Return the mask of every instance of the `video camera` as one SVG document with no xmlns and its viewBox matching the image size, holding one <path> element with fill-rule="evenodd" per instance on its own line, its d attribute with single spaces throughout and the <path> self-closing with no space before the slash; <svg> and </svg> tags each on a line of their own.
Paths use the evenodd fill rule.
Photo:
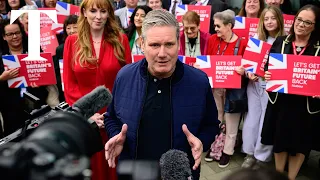
<svg viewBox="0 0 320 180">
<path fill-rule="evenodd" d="M 101 86 L 97 88 L 90 93 L 80 99 L 71 107 L 66 102 L 60 103 L 56 108 L 51 108 L 47 105 L 43 106 L 39 109 L 34 110 L 30 113 L 30 117 L 26 122 L 24 127 L 0 140 L 0 169 L 1 179 L 28 180 L 75 180 L 90 179 L 91 175 L 90 166 L 90 157 L 95 153 L 103 149 L 99 128 L 94 121 L 87 119 L 102 108 L 110 104 L 112 97 L 110 93 L 106 88 Z"/>
</svg>

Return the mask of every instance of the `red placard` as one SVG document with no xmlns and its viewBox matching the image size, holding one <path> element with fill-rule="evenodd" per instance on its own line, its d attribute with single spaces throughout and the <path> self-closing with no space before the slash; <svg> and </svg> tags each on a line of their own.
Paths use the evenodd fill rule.
<svg viewBox="0 0 320 180">
<path fill-rule="evenodd" d="M 191 66 L 195 66 L 194 65 L 196 62 L 196 58 L 195 57 L 191 57 L 179 55 L 178 58 L 181 62 L 187 64 Z"/>
<path fill-rule="evenodd" d="M 55 23 L 50 19 L 50 17 L 43 13 L 40 13 L 40 28 L 51 26 L 53 24 Z M 55 8 L 38 8 L 38 10 L 55 10 Z"/>
<path fill-rule="evenodd" d="M 319 95 L 320 89 L 320 74 L 320 57 L 310 56 L 302 56 L 281 54 L 271 53 L 269 57 L 269 71 L 272 73 L 271 80 L 269 80 L 266 87 L 267 91 L 283 93 L 302 95 L 309 96 Z"/>
<path fill-rule="evenodd" d="M 236 67 L 241 65 L 241 61 L 242 57 L 240 56 L 230 56 L 228 55 L 220 56 L 216 55 L 218 56 L 197 56 L 196 62 L 200 69 L 202 70 L 208 75 L 211 86 L 211 87 L 216 88 L 224 88 L 241 89 L 241 75 L 238 74 L 235 70 Z"/>
<path fill-rule="evenodd" d="M 46 52 L 53 54 L 52 55 L 53 57 L 56 53 L 56 48 L 59 46 L 58 41 L 56 37 L 56 33 L 51 30 L 51 26 L 47 26 L 49 27 L 44 27 L 40 29 L 40 44 L 43 51 Z"/>
<path fill-rule="evenodd" d="M 259 22 L 259 18 L 249 18 L 238 16 L 236 16 L 235 19 L 235 25 L 233 29 L 233 33 L 234 31 L 238 36 L 246 39 L 250 37 L 254 37 L 257 33 L 258 24 Z"/>
<path fill-rule="evenodd" d="M 9 88 L 20 88 L 30 86 L 34 86 L 51 85 L 56 84 L 56 79 L 53 62 L 52 57 L 50 53 L 41 53 L 41 57 L 42 57 L 48 60 L 44 61 L 36 61 L 38 60 L 30 61 L 23 61 L 22 59 L 28 56 L 26 55 L 28 54 L 14 55 L 4 55 L 2 56 L 5 69 L 8 69 L 19 68 L 19 76 L 15 78 L 8 80 L 8 84 Z"/>
<path fill-rule="evenodd" d="M 290 29 L 293 24 L 295 16 L 293 15 L 291 15 L 283 14 L 284 22 L 284 29 L 286 33 L 286 34 L 290 34 Z"/>
<path fill-rule="evenodd" d="M 268 58 L 269 53 L 271 46 L 271 45 L 265 42 L 251 37 L 248 42 L 247 46 L 243 55 L 243 57 L 241 63 L 242 65 L 246 70 L 247 71 L 254 73 L 259 76 L 262 77 L 264 76 L 264 67 L 266 62 Z"/>
<path fill-rule="evenodd" d="M 238 16 L 236 16 L 235 19 L 235 25 L 233 29 L 234 32 L 239 36 L 244 38 L 248 38 L 253 37 L 257 34 L 257 30 L 259 22 L 259 18 L 249 18 Z M 290 29 L 294 21 L 294 17 L 296 16 L 283 14 L 284 22 L 284 28 L 286 33 L 289 34 Z"/>
<path fill-rule="evenodd" d="M 79 17 L 80 13 L 79 6 L 74 5 L 63 2 L 58 1 L 56 5 L 56 8 L 37 8 L 40 10 L 56 10 L 57 12 L 57 19 L 58 23 L 56 24 L 45 14 L 41 13 L 40 20 L 40 27 L 44 27 L 51 26 L 53 31 L 57 33 L 59 33 L 63 32 L 63 24 L 66 18 L 70 15 L 78 15 Z"/>
<path fill-rule="evenodd" d="M 198 13 L 200 17 L 200 30 L 204 32 L 209 32 L 210 24 L 211 6 L 202 6 L 190 5 L 186 5 L 182 4 L 184 5 L 177 5 L 176 10 L 176 17 L 179 23 L 180 29 L 181 30 L 183 30 L 182 19 L 183 15 L 188 11 L 194 11 Z"/>
</svg>

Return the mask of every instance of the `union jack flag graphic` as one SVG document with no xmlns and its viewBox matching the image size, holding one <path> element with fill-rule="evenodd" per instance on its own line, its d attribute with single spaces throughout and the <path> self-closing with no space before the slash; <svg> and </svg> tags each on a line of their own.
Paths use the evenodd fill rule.
<svg viewBox="0 0 320 180">
<path fill-rule="evenodd" d="M 199 65 L 199 68 L 206 73 L 209 79 L 210 86 L 213 88 L 213 82 L 214 70 L 211 68 L 213 68 L 211 64 L 211 60 L 210 56 L 197 56 L 196 61 L 197 65 Z"/>
<path fill-rule="evenodd" d="M 287 55 L 283 54 L 271 53 L 269 57 L 269 63 L 268 68 L 269 70 L 274 69 L 287 69 Z"/>
<path fill-rule="evenodd" d="M 260 68 L 264 65 L 262 64 L 265 58 L 266 60 L 271 46 L 271 45 L 265 42 L 251 37 L 249 40 L 242 59 L 242 66 L 248 71 L 256 74 L 260 76 L 263 76 L 264 74 L 264 70 Z"/>
<path fill-rule="evenodd" d="M 179 61 L 181 61 L 183 63 L 187 64 L 191 66 L 193 66 L 196 61 L 196 58 L 194 57 L 190 57 L 179 55 L 178 57 Z"/>
<path fill-rule="evenodd" d="M 52 30 L 58 34 L 63 32 L 63 24 L 66 18 L 70 15 L 80 15 L 79 6 L 77 6 L 63 2 L 58 1 L 56 5 L 57 17 L 58 24 L 53 23 L 51 31 Z"/>
<path fill-rule="evenodd" d="M 25 77 L 21 76 L 21 77 L 14 78 L 9 80 L 8 81 L 9 88 L 26 88 L 28 86 L 26 81 Z"/>
<path fill-rule="evenodd" d="M 21 66 L 17 56 L 15 55 L 6 55 L 1 58 L 3 58 L 3 62 L 5 70 L 17 68 L 20 68 Z M 28 86 L 25 77 L 21 76 L 22 77 L 18 77 L 8 80 L 9 89 L 10 88 L 24 88 Z"/>
<path fill-rule="evenodd" d="M 266 90 L 272 92 L 287 93 L 288 93 L 288 81 L 286 80 L 271 80 L 267 82 L 266 86 Z"/>
<path fill-rule="evenodd" d="M 245 17 L 237 16 L 235 18 L 235 24 L 233 29 L 246 29 L 246 18 Z"/>
<path fill-rule="evenodd" d="M 60 59 L 59 61 L 59 65 L 61 77 L 62 90 L 64 91 L 64 87 L 63 76 L 63 59 Z"/>
<path fill-rule="evenodd" d="M 188 10 L 188 5 L 182 5 L 184 4 L 180 5 L 179 4 L 177 5 L 176 6 L 176 16 L 183 16 Z"/>
<path fill-rule="evenodd" d="M 5 70 L 8 70 L 10 67 L 10 69 L 22 67 L 21 66 L 17 56 L 15 55 L 9 55 L 7 56 L 3 56 L 3 62 Z"/>
<path fill-rule="evenodd" d="M 283 54 L 271 53 L 269 56 L 269 61 L 268 70 L 271 70 L 272 72 L 272 76 L 273 76 L 278 79 L 271 80 L 268 81 L 266 85 L 266 90 L 271 92 L 288 93 L 288 79 L 291 79 L 292 74 L 288 75 L 287 70 L 287 55 Z M 281 77 L 279 79 L 276 77 Z"/>
</svg>

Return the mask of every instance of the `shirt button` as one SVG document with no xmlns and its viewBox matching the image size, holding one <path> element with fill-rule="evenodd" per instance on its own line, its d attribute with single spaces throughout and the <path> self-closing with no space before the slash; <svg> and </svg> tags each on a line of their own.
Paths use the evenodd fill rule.
<svg viewBox="0 0 320 180">
<path fill-rule="evenodd" d="M 158 90 L 159 95 L 161 92 L 161 90 Z"/>
<path fill-rule="evenodd" d="M 157 82 L 157 79 L 154 79 L 154 82 Z"/>
</svg>

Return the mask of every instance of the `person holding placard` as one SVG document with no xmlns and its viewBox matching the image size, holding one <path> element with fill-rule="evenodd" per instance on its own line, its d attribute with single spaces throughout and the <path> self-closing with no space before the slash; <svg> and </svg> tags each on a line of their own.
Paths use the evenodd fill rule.
<svg viewBox="0 0 320 180">
<path fill-rule="evenodd" d="M 224 148 L 219 164 L 219 168 L 226 168 L 229 164 L 230 158 L 233 154 L 236 141 L 241 114 L 245 113 L 248 110 L 243 106 L 247 104 L 246 90 L 247 84 L 247 79 L 243 76 L 242 80 L 241 89 L 214 89 L 214 96 L 218 111 L 218 119 L 222 122 L 224 118 L 226 121 L 226 138 Z M 245 49 L 247 44 L 247 40 L 242 39 L 235 34 L 232 29 L 235 23 L 235 13 L 230 10 L 224 10 L 226 11 L 216 13 L 214 16 L 214 23 L 217 34 L 212 35 L 209 40 L 208 43 L 207 55 L 243 55 Z M 241 75 L 244 75 L 244 67 L 237 67 L 236 72 Z M 211 158 L 209 152 L 205 158 Z"/>
<path fill-rule="evenodd" d="M 3 20 L 0 32 L 2 33 L 2 37 L 5 41 L 2 50 L 2 54 L 0 54 L 0 110 L 2 114 L 4 123 L 4 137 L 12 133 L 23 126 L 25 121 L 29 117 L 24 111 L 24 107 L 22 103 L 22 93 L 27 91 L 41 100 L 41 104 L 46 104 L 48 93 L 45 86 L 36 87 L 20 88 L 9 88 L 7 81 L 14 78 L 19 76 L 19 68 L 9 69 L 5 69 L 2 58 L 3 55 L 13 55 L 26 54 L 28 50 L 28 39 L 23 27 L 21 23 L 17 20 L 10 24 L 10 19 L 5 19 L 7 20 Z"/>
<path fill-rule="evenodd" d="M 109 0 L 83 0 L 80 6 L 80 14 L 77 25 L 77 34 L 74 34 L 67 37 L 64 47 L 63 60 L 63 71 L 64 93 L 66 101 L 70 106 L 83 96 L 90 92 L 98 86 L 103 85 L 110 90 L 113 90 L 114 81 L 118 72 L 123 66 L 132 62 L 129 42 L 125 34 L 122 34 L 120 28 L 116 22 L 113 8 Z M 103 151 L 95 153 L 91 158 L 91 168 L 93 172 L 92 180 L 112 180 L 116 179 L 116 173 L 115 169 L 108 168 Z M 106 109 L 104 108 L 91 117 L 101 129 L 100 133 L 104 144 L 108 139 L 105 133 L 102 113 L 104 113 Z"/>
<path fill-rule="evenodd" d="M 316 119 L 319 120 L 320 114 L 320 100 L 312 97 L 308 97 L 300 95 L 277 93 L 268 93 L 269 97 L 264 123 L 261 136 L 262 136 L 261 142 L 266 145 L 273 145 L 275 164 L 277 171 L 283 172 L 288 159 L 288 176 L 290 180 L 294 180 L 298 173 L 307 153 L 311 150 L 312 144 L 312 120 Z M 295 17 L 294 23 L 290 31 L 290 35 L 278 37 L 273 44 L 270 53 L 292 54 L 298 56 L 319 56 L 320 22 L 320 9 L 312 5 L 306 5 L 299 10 Z M 272 80 L 272 74 L 268 71 L 265 71 L 265 81 Z M 268 62 L 266 65 L 266 70 L 268 69 Z"/>
<path fill-rule="evenodd" d="M 263 162 L 271 161 L 272 150 L 272 146 L 269 146 L 261 144 L 261 132 L 264 120 L 265 113 L 268 102 L 268 97 L 265 91 L 266 89 L 266 84 L 263 78 L 259 77 L 252 73 L 246 71 L 246 75 L 250 80 L 247 88 L 248 106 L 248 112 L 245 119 L 243 127 L 242 134 L 243 144 L 242 149 L 247 155 L 242 165 L 243 168 L 251 168 L 256 169 L 264 165 Z M 270 44 L 272 44 L 278 36 L 282 36 L 285 35 L 283 17 L 280 9 L 274 6 L 268 6 L 262 11 L 258 26 L 258 34 L 254 38 L 264 41 Z"/>
</svg>

